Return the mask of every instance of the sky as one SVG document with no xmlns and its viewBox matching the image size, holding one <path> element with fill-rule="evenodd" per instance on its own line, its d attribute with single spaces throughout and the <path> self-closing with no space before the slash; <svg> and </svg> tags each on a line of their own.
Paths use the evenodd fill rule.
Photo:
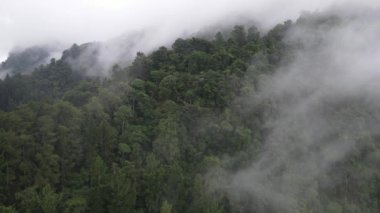
<svg viewBox="0 0 380 213">
<path fill-rule="evenodd" d="M 343 4 L 348 1 L 355 2 L 354 0 L 320 0 L 316 1 L 296 0 L 16 0 L 0 0 L 0 61 L 4 60 L 11 49 L 17 47 L 23 47 L 53 42 L 59 42 L 68 46 L 74 43 L 82 43 L 94 41 L 105 41 L 121 35 L 137 31 L 154 29 L 158 37 L 156 39 L 162 41 L 180 36 L 185 32 L 195 32 L 213 24 L 227 22 L 234 17 L 245 16 L 258 21 L 263 29 L 268 28 L 287 19 L 295 19 L 304 11 L 315 12 L 335 4 Z M 361 0 L 362 3 L 373 5 L 378 4 L 376 0 Z"/>
<path fill-rule="evenodd" d="M 59 42 L 68 46 L 74 43 L 81 43 L 95 41 L 105 41 L 123 34 L 149 29 L 154 29 L 160 39 L 166 38 L 171 39 L 185 32 L 195 32 L 213 24 L 227 22 L 233 17 L 246 16 L 259 21 L 263 28 L 268 27 L 288 19 L 294 19 L 303 11 L 317 11 L 340 1 L 338 0 L 307 1 L 301 0 L 171 0 L 16 0 L 0 0 L 0 61 L 4 60 L 11 49 L 17 47 L 23 47 L 53 42 Z"/>
</svg>

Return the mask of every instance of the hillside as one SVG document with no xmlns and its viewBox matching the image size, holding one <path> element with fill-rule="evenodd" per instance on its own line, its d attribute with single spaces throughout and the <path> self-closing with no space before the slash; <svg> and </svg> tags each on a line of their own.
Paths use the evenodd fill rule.
<svg viewBox="0 0 380 213">
<path fill-rule="evenodd" d="M 319 74 L 331 67 L 338 68 L 339 66 L 320 63 L 329 56 L 319 54 L 324 40 L 318 37 L 345 26 L 342 18 L 334 16 L 305 15 L 293 23 L 289 21 L 279 24 L 265 34 L 253 26 L 236 25 L 229 33 L 217 33 L 214 39 L 194 38 L 177 38 L 170 47 L 161 47 L 150 53 L 138 52 L 130 66 L 115 65 L 101 73 L 109 73 L 106 77 L 90 74 L 94 67 L 86 65 L 77 70 L 67 58 L 76 59 L 89 44 L 73 46 L 64 52 L 61 59 L 53 59 L 25 76 L 21 70 L 28 68 L 20 65 L 20 70 L 0 81 L 0 212 L 235 212 L 380 212 L 380 149 L 378 129 L 380 110 L 376 101 L 363 86 L 342 95 L 345 82 L 339 87 L 331 86 Z M 316 68 L 308 77 L 303 77 L 310 64 Z M 290 78 L 286 73 L 299 70 Z M 299 38 L 297 33 L 311 30 Z M 301 66 L 295 67 L 293 61 L 298 61 Z M 326 84 L 327 90 L 318 90 Z M 2 66 L 8 66 L 11 58 Z"/>
</svg>

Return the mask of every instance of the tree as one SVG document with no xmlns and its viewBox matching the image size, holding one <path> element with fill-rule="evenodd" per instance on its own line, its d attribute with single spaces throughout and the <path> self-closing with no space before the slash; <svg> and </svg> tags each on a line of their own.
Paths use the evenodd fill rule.
<svg viewBox="0 0 380 213">
<path fill-rule="evenodd" d="M 93 162 L 90 168 L 89 178 L 90 182 L 90 186 L 93 187 L 99 186 L 104 183 L 106 176 L 107 170 L 107 166 L 103 160 L 100 156 L 96 156 L 93 160 Z"/>
<path fill-rule="evenodd" d="M 157 155 L 161 161 L 170 163 L 174 161 L 178 158 L 179 154 L 179 142 L 178 123 L 175 119 L 171 118 L 166 118 L 168 119 L 161 119 L 157 127 L 158 136 L 157 137 L 155 141 L 153 141 L 153 152 Z"/>
<path fill-rule="evenodd" d="M 121 168 L 114 165 L 113 169 L 112 176 L 109 183 L 110 196 L 110 201 L 108 207 L 109 212 L 133 212 L 135 205 L 137 197 L 137 190 L 135 181 L 137 177 L 135 177 L 136 173 L 134 166 L 128 163 Z"/>
<path fill-rule="evenodd" d="M 85 198 L 81 197 L 75 197 L 68 199 L 65 203 L 65 208 L 64 213 L 82 213 L 86 212 L 87 208 L 87 202 Z"/>
<path fill-rule="evenodd" d="M 38 202 L 43 212 L 48 213 L 54 213 L 58 211 L 59 205 L 63 195 L 55 193 L 53 189 L 52 189 L 50 185 L 46 185 L 46 186 L 42 188 L 40 193 L 38 193 Z"/>
<path fill-rule="evenodd" d="M 129 72 L 132 77 L 138 78 L 145 79 L 149 78 L 149 71 L 151 68 L 151 63 L 150 59 L 146 57 L 144 53 L 140 52 L 138 52 L 135 59 L 132 64 L 129 68 Z"/>
<path fill-rule="evenodd" d="M 17 212 L 13 207 L 9 207 L 3 206 L 0 205 L 0 212 L 5 213 L 17 213 Z"/>
<path fill-rule="evenodd" d="M 160 211 L 160 213 L 172 213 L 172 205 L 167 201 L 165 199 L 161 206 Z"/>
<path fill-rule="evenodd" d="M 260 33 L 256 26 L 251 26 L 248 30 L 247 41 L 251 42 L 255 42 L 255 43 L 259 41 L 260 37 Z"/>
<path fill-rule="evenodd" d="M 220 32 L 219 32 L 215 34 L 215 39 L 214 37 L 215 44 L 216 46 L 221 47 L 222 47 L 223 44 L 224 46 L 225 40 L 223 34 Z"/>
<path fill-rule="evenodd" d="M 242 46 L 247 42 L 247 37 L 246 32 L 244 26 L 240 25 L 236 25 L 231 33 L 231 38 L 237 45 L 241 47 Z"/>
</svg>

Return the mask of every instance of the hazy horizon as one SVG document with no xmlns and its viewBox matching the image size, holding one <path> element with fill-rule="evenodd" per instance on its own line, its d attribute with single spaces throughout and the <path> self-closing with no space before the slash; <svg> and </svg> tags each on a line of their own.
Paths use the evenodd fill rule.
<svg viewBox="0 0 380 213">
<path fill-rule="evenodd" d="M 2 5 L 0 9 L 0 27 L 3 31 L 0 36 L 0 61 L 5 60 L 8 54 L 12 49 L 17 47 L 21 48 L 55 42 L 67 47 L 74 43 L 83 43 L 95 41 L 106 41 L 122 35 L 145 31 L 154 32 L 154 40 L 151 45 L 163 45 L 182 35 L 194 33 L 213 25 L 222 25 L 240 17 L 245 17 L 256 21 L 261 29 L 267 29 L 288 19 L 295 19 L 304 11 L 316 12 L 335 4 L 340 4 L 353 1 L 328 0 L 309 2 L 298 0 L 285 1 L 273 0 L 268 1 L 262 0 L 251 1 L 249 0 L 223 1 L 211 0 L 203 1 L 197 0 L 193 1 L 185 0 L 176 1 L 172 0 L 157 1 L 145 0 L 140 1 L 126 0 L 110 0 L 106 1 L 98 0 L 69 0 L 65 1 L 53 0 L 49 1 L 43 0 L 22 0 L 18 1 L 2 0 Z M 376 1 L 372 0 L 361 1 L 360 4 L 377 5 Z"/>
</svg>

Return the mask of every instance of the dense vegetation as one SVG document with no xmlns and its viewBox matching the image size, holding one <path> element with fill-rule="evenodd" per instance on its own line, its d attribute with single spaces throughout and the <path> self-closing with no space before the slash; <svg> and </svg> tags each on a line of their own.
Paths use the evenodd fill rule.
<svg viewBox="0 0 380 213">
<path fill-rule="evenodd" d="M 54 49 L 48 46 L 34 46 L 21 50 L 15 50 L 10 52 L 8 57 L 6 61 L 2 62 L 0 65 L 0 73 L 8 72 L 13 74 L 22 73 L 29 73 L 33 71 L 33 69 L 41 64 L 48 62 L 50 54 Z"/>
<path fill-rule="evenodd" d="M 20 75 L 6 76 L 0 83 L 0 212 L 6 212 L 233 212 L 247 212 L 256 210 L 244 208 L 244 204 L 233 204 L 222 191 L 209 191 L 205 174 L 212 168 L 221 167 L 231 172 L 251 162 L 260 149 L 268 130 L 263 126 L 265 110 L 271 107 L 269 103 L 248 110 L 244 98 L 257 89 L 257 82 L 275 70 L 293 48 L 284 44 L 283 37 L 287 29 L 293 25 L 290 21 L 277 26 L 263 36 L 253 27 L 235 26 L 229 34 L 217 33 L 214 39 L 210 40 L 200 38 L 176 39 L 171 48 L 161 47 L 148 55 L 139 52 L 130 67 L 113 66 L 111 78 L 88 77 L 80 71 L 74 70 L 63 59 L 55 60 L 34 70 L 30 75 Z M 320 212 L 380 212 L 380 173 L 372 173 L 360 180 L 349 177 L 365 167 L 360 149 L 357 154 L 336 167 L 346 170 L 342 176 L 332 174 L 338 184 L 319 189 Z M 75 45 L 65 54 L 80 55 L 80 48 Z M 313 206 L 302 206 L 304 212 L 312 212 Z M 221 161 L 228 156 L 232 160 L 226 164 Z M 270 207 L 263 206 L 264 212 L 271 212 Z"/>
</svg>

